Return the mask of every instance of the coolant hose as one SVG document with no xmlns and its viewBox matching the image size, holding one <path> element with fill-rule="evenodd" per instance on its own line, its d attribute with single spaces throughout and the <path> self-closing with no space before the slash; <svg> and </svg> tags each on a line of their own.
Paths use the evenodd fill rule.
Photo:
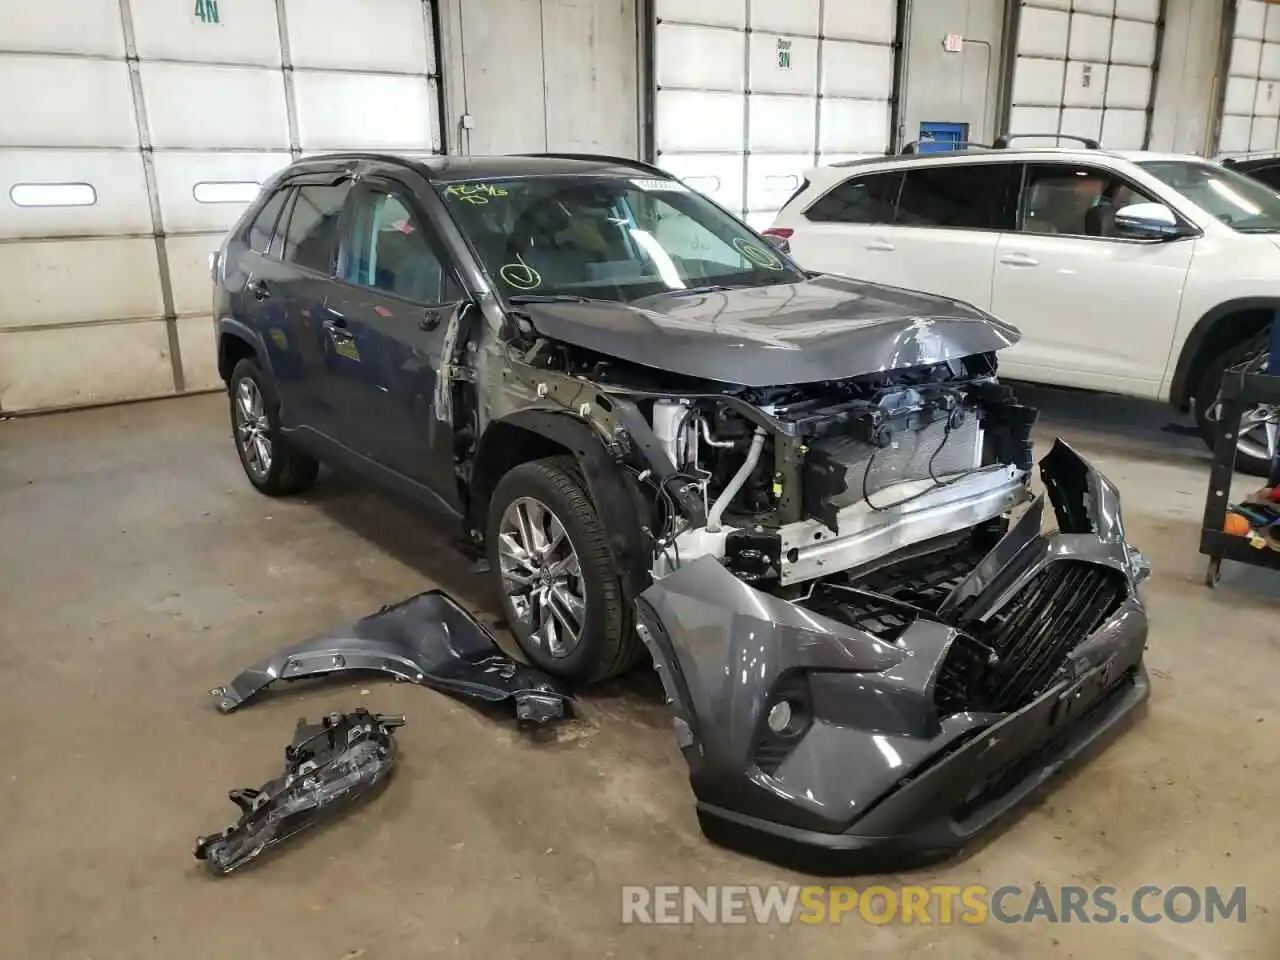
<svg viewBox="0 0 1280 960">
<path fill-rule="evenodd" d="M 744 485 L 758 464 L 765 441 L 765 430 L 757 425 L 744 463 L 731 479 L 710 508 L 706 529 L 710 533 L 719 532 L 723 513 Z"/>
</svg>

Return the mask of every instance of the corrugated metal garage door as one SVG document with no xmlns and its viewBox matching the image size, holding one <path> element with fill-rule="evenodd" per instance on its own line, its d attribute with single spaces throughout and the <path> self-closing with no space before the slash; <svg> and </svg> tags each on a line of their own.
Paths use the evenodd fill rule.
<svg viewBox="0 0 1280 960">
<path fill-rule="evenodd" d="M 655 45 L 655 149 L 659 164 L 757 226 L 766 226 L 800 183 L 805 168 L 869 153 L 884 153 L 889 146 L 897 31 L 897 0 L 658 0 Z"/>
<path fill-rule="evenodd" d="M 1147 144 L 1158 49 L 1161 0 L 1020 0 L 1009 132 L 1056 133 L 1100 139 L 1110 149 L 1143 149 Z"/>
<path fill-rule="evenodd" d="M 0 410 L 18 411 L 167 394 L 216 385 L 206 257 L 267 175 L 301 153 L 356 147 L 431 153 L 439 144 L 431 8 L 419 0 L 154 0 L 0 0 L 0 210 Z"/>
<path fill-rule="evenodd" d="M 1236 8 L 1223 103 L 1223 112 L 1219 134 L 1219 153 L 1235 155 L 1275 152 L 1280 145 L 1278 138 L 1280 123 L 1280 7 L 1257 0 L 1239 0 Z"/>
</svg>

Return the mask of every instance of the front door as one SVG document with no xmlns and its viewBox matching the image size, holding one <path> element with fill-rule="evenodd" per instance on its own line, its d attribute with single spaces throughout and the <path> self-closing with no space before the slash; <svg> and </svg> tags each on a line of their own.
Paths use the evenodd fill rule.
<svg viewBox="0 0 1280 960">
<path fill-rule="evenodd" d="M 1029 165 L 1017 230 L 1001 236 L 997 249 L 992 313 L 1020 329 L 1022 341 L 1000 354 L 1000 373 L 1009 378 L 1082 387 L 1153 398 L 1158 396 L 1195 242 L 1193 238 L 1150 240 L 1127 237 L 1114 224 L 1114 211 L 1127 204 L 1157 201 L 1115 173 L 1083 164 L 1046 163 Z"/>
<path fill-rule="evenodd" d="M 375 461 L 432 489 L 451 505 L 458 505 L 454 468 L 454 430 L 450 410 L 452 383 L 441 372 L 452 359 L 446 337 L 462 299 L 460 286 L 433 232 L 404 187 L 393 182 L 363 179 L 353 199 L 339 273 L 325 305 L 328 323 L 344 341 L 343 361 L 332 368 L 333 377 L 345 381 L 342 395 L 358 399 L 362 418 L 360 429 Z"/>
</svg>

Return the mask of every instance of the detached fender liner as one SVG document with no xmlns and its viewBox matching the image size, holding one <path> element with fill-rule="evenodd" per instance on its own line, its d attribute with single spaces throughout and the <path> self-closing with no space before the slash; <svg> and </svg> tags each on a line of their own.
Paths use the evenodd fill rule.
<svg viewBox="0 0 1280 960">
<path fill-rule="evenodd" d="M 228 684 L 210 691 L 222 713 L 230 713 L 278 680 L 290 681 L 348 671 L 379 671 L 449 693 L 491 702 L 512 701 L 518 720 L 539 723 L 564 717 L 573 697 L 558 680 L 504 655 L 491 634 L 447 594 L 433 589 L 382 609 L 377 613 L 283 650 L 241 672 Z"/>
</svg>

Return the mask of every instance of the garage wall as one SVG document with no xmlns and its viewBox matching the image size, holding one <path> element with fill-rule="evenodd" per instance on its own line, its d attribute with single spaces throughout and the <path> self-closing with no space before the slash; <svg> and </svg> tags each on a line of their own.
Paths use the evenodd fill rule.
<svg viewBox="0 0 1280 960">
<path fill-rule="evenodd" d="M 439 147 L 434 46 L 430 7 L 417 0 L 50 0 L 0 0 L 0 291 L 0 410 L 11 412 L 161 395 L 216 385 L 206 259 L 266 176 L 299 154 L 357 147 L 430 153 Z"/>
<path fill-rule="evenodd" d="M 891 141 L 890 129 L 898 24 L 895 0 L 657 0 L 655 35 L 655 152 L 657 163 L 757 226 L 769 225 L 776 212 L 799 185 L 805 168 L 870 153 L 884 153 Z"/>
<path fill-rule="evenodd" d="M 1212 151 L 1215 145 L 1211 137 L 1222 92 L 1220 72 L 1224 17 L 1227 0 L 1165 0 L 1165 18 L 1152 122 L 1150 145 L 1151 150 L 1201 154 Z"/>
<path fill-rule="evenodd" d="M 589 152 L 636 158 L 640 155 L 639 34 L 636 0 L 443 0 L 441 11 L 449 78 L 451 142 L 456 152 L 478 155 L 530 152 Z"/>
<path fill-rule="evenodd" d="M 970 140 L 989 144 L 999 132 L 997 128 L 1006 0 L 912 0 L 907 27 L 907 64 L 899 143 L 919 140 L 921 122 L 968 123 Z M 966 40 L 960 52 L 948 52 L 944 47 L 944 37 L 958 34 Z"/>
<path fill-rule="evenodd" d="M 1142 149 L 1147 143 L 1159 38 L 1161 0 L 1019 0 L 1009 132 L 1053 132 L 1100 139 L 1110 149 Z"/>
<path fill-rule="evenodd" d="M 1239 156 L 1275 152 L 1280 146 L 1280 6 L 1255 0 L 1237 0 L 1232 26 L 1218 144 L 1218 153 Z"/>
</svg>

